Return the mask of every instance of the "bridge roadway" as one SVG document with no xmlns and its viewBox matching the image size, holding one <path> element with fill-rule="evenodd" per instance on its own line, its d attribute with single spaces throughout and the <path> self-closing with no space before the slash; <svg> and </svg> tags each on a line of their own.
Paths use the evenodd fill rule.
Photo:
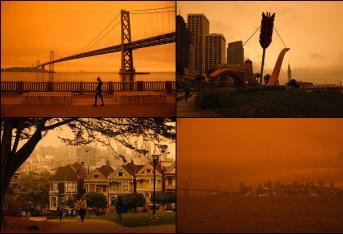
<svg viewBox="0 0 343 234">
<path fill-rule="evenodd" d="M 121 44 L 116 45 L 100 49 L 90 51 L 81 53 L 74 55 L 69 56 L 55 60 L 40 64 L 36 67 L 41 67 L 47 65 L 61 62 L 71 60 L 99 55 L 110 53 L 119 52 L 123 49 L 125 50 L 132 49 L 132 50 L 142 48 L 172 43 L 176 41 L 176 34 L 177 33 L 173 32 L 172 33 L 168 33 L 143 39 L 134 41 L 129 43 Z"/>
</svg>

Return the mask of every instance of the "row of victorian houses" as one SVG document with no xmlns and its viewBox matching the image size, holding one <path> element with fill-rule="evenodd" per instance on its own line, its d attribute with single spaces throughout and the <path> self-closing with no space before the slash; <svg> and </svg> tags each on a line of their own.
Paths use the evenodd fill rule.
<svg viewBox="0 0 343 234">
<path fill-rule="evenodd" d="M 106 165 L 102 166 L 90 172 L 81 163 L 76 163 L 57 168 L 56 172 L 50 179 L 49 204 L 49 210 L 56 210 L 59 206 L 64 204 L 69 200 L 73 200 L 77 199 L 79 195 L 85 192 L 93 192 L 102 193 L 107 199 L 109 205 L 111 201 L 121 195 L 132 193 L 135 191 L 138 193 L 142 193 L 148 202 L 153 193 L 154 177 L 154 169 L 152 161 L 143 165 L 136 165 L 132 162 L 129 163 L 113 167 Z M 176 192 L 176 175 L 175 162 L 167 166 L 157 165 L 156 170 L 156 191 L 172 192 Z"/>
</svg>

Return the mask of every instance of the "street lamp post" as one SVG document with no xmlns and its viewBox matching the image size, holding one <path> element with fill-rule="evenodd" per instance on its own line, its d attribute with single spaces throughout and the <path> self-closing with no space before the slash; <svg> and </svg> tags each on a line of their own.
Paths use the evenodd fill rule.
<svg viewBox="0 0 343 234">
<path fill-rule="evenodd" d="M 110 206 L 110 190 L 109 192 L 110 188 L 110 177 L 108 174 L 108 179 L 107 177 L 108 181 L 107 196 L 108 196 L 107 201 L 108 199 L 108 205 L 107 203 L 108 207 L 109 210 Z"/>
<path fill-rule="evenodd" d="M 153 163 L 154 170 L 153 171 L 154 175 L 153 192 L 153 215 L 152 219 L 154 222 L 157 218 L 158 219 L 156 215 L 156 169 L 157 163 L 159 156 L 160 155 L 152 155 Z"/>
</svg>

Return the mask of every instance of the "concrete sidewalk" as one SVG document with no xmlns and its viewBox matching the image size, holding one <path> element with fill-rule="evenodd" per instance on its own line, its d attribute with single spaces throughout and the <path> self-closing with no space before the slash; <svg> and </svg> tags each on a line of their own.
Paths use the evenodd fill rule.
<svg viewBox="0 0 343 234">
<path fill-rule="evenodd" d="M 98 97 L 98 106 L 94 107 L 94 94 L 73 94 L 71 105 L 51 105 L 47 104 L 43 105 L 27 104 L 21 104 L 21 95 L 15 94 L 1 94 L 1 117 L 23 117 L 21 116 L 29 117 L 171 117 L 176 115 L 176 104 L 175 95 L 167 95 L 167 99 L 166 103 L 146 104 L 119 104 L 115 102 L 113 95 L 103 94 L 105 106 L 100 106 L 101 101 Z"/>
<path fill-rule="evenodd" d="M 44 231 L 46 232 L 53 233 L 175 233 L 175 225 L 158 225 L 154 226 L 134 227 L 127 227 L 116 224 L 115 222 L 103 220 L 87 220 L 83 223 L 72 220 L 63 220 L 61 225 L 58 221 L 49 221 L 58 224 Z"/>
</svg>

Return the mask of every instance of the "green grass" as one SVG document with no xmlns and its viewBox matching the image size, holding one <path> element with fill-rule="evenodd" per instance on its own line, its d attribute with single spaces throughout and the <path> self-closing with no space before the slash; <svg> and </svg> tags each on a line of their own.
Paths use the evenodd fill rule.
<svg viewBox="0 0 343 234">
<path fill-rule="evenodd" d="M 279 89 L 275 90 L 244 90 L 232 92 L 232 90 L 224 89 L 217 89 L 213 90 L 207 90 L 200 92 L 196 98 L 195 102 L 197 106 L 204 109 L 208 109 L 223 116 L 246 117 L 343 117 L 343 95 L 331 93 L 316 93 L 306 92 L 299 90 L 288 91 Z"/>
<path fill-rule="evenodd" d="M 122 216 L 122 221 L 118 221 L 116 215 L 114 214 L 108 214 L 100 216 L 87 216 L 86 215 L 85 220 L 90 219 L 98 219 L 112 221 L 124 226 L 131 227 L 148 226 L 152 225 L 175 224 L 175 212 L 165 212 L 157 213 L 158 221 L 157 219 L 154 223 L 151 218 L 153 213 L 149 212 L 143 212 L 141 213 L 123 213 Z M 74 217 L 65 217 L 62 219 L 77 219 Z M 59 220 L 59 218 L 54 218 L 52 219 L 48 219 L 51 220 Z"/>
<path fill-rule="evenodd" d="M 122 220 L 117 222 L 117 218 L 113 219 L 113 221 L 121 225 L 129 227 L 149 226 L 152 225 L 175 224 L 175 212 L 165 212 L 157 213 L 158 220 L 154 221 L 151 218 L 153 213 L 149 212 L 145 212 L 143 213 L 126 213 L 122 214 Z"/>
</svg>

